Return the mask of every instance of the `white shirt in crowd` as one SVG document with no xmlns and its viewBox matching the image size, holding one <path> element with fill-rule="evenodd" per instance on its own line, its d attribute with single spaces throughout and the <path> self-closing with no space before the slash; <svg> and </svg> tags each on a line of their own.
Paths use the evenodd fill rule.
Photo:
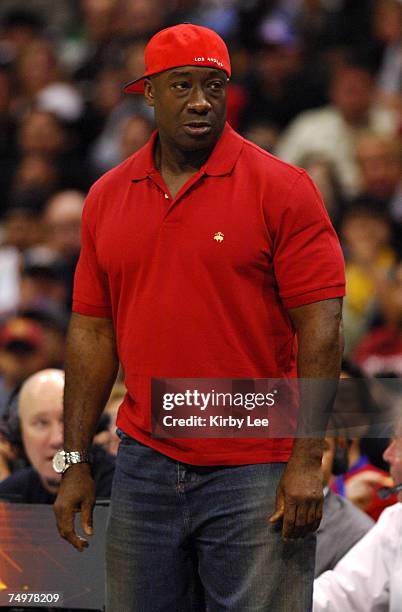
<svg viewBox="0 0 402 612">
<path fill-rule="evenodd" d="M 319 155 L 333 163 L 337 175 L 343 189 L 348 196 L 356 196 L 360 188 L 360 173 L 355 157 L 355 147 L 358 139 L 364 131 L 368 129 L 387 134 L 395 134 L 397 125 L 395 113 L 387 109 L 381 108 L 374 108 L 370 111 L 368 122 L 359 128 L 354 128 L 346 123 L 338 109 L 332 106 L 327 106 L 321 108 L 306 111 L 297 116 L 290 124 L 281 137 L 275 151 L 276 155 L 287 162 L 298 165 L 304 163 L 304 158 L 309 155 Z"/>
<path fill-rule="evenodd" d="M 398 503 L 384 510 L 375 526 L 340 560 L 333 570 L 324 572 L 314 582 L 314 599 L 313 612 L 402 612 L 402 503 Z"/>
</svg>

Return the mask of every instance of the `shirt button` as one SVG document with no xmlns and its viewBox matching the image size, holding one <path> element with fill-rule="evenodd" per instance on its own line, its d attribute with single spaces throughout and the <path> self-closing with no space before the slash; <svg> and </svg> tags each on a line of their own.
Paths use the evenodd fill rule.
<svg viewBox="0 0 402 612">
<path fill-rule="evenodd" d="M 169 199 L 168 193 L 167 195 L 165 192 L 164 197 L 167 199 Z"/>
</svg>

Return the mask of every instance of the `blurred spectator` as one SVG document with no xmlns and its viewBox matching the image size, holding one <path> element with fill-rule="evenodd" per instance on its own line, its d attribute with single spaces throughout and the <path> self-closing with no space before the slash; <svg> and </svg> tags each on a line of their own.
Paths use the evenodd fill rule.
<svg viewBox="0 0 402 612">
<path fill-rule="evenodd" d="M 402 377 L 402 263 L 400 260 L 394 267 L 381 301 L 384 324 L 375 328 L 366 335 L 354 351 L 353 356 L 354 360 L 368 376 L 388 376 L 392 373 L 398 377 Z"/>
<path fill-rule="evenodd" d="M 64 374 L 63 370 L 48 369 L 37 372 L 24 382 L 20 392 L 18 406 L 19 414 L 9 431 L 13 444 L 22 449 L 30 465 L 23 469 L 18 470 L 0 484 L 0 495 L 15 495 L 21 503 L 43 503 L 50 504 L 54 502 L 62 476 L 53 471 L 52 461 L 54 454 L 63 447 L 63 406 Z M 100 448 L 93 447 L 91 467 L 95 483 L 97 497 L 110 497 L 114 465 L 114 459 Z"/>
<path fill-rule="evenodd" d="M 120 153 L 121 161 L 127 158 L 141 148 L 149 139 L 153 130 L 153 126 L 151 122 L 144 117 L 139 116 L 135 116 L 128 119 L 121 127 Z"/>
<path fill-rule="evenodd" d="M 296 165 L 308 154 L 321 155 L 333 163 L 339 177 L 343 189 L 348 196 L 356 195 L 360 188 L 360 178 L 354 152 L 356 140 L 363 130 L 370 128 L 382 133 L 395 134 L 397 128 L 396 117 L 387 109 L 374 107 L 374 80 L 370 70 L 363 65 L 351 61 L 336 68 L 331 78 L 330 93 L 330 105 L 319 109 L 305 112 L 295 119 L 280 138 L 276 151 L 279 157 Z"/>
<path fill-rule="evenodd" d="M 266 151 L 272 153 L 278 140 L 279 132 L 278 128 L 273 124 L 266 121 L 256 121 L 249 123 L 247 128 L 243 133 L 244 137 Z"/>
<path fill-rule="evenodd" d="M 149 38 L 160 29 L 160 25 L 164 23 L 166 18 L 170 3 L 165 0 L 121 0 L 119 4 L 119 9 L 118 32 L 120 36 L 126 37 L 132 39 L 143 37 Z"/>
<path fill-rule="evenodd" d="M 385 448 L 388 444 L 388 440 L 379 437 L 380 433 L 377 428 L 377 423 L 386 420 L 386 414 L 383 406 L 379 406 L 374 398 L 368 380 L 362 377 L 362 373 L 360 369 L 350 362 L 343 360 L 340 383 L 333 411 L 333 418 L 337 423 L 337 428 L 347 440 L 347 451 L 346 468 L 329 482 L 330 489 L 335 493 L 348 499 L 361 510 L 368 514 L 372 519 L 377 520 L 384 508 L 396 502 L 396 495 L 390 496 L 385 500 L 378 495 L 378 490 L 382 487 L 391 485 L 389 474 L 378 455 L 383 453 Z M 389 435 L 384 432 L 381 424 L 381 435 Z"/>
<path fill-rule="evenodd" d="M 121 98 L 121 83 L 118 90 L 119 92 L 119 100 L 113 108 L 109 107 L 108 115 L 105 121 L 101 132 L 91 146 L 89 157 L 90 163 L 93 169 L 93 175 L 95 179 L 121 161 L 120 143 L 121 131 L 125 122 L 132 117 L 143 117 L 153 123 L 153 111 L 145 102 L 142 96 L 131 95 L 127 95 Z M 143 57 L 145 42 L 141 39 L 127 48 L 126 53 L 124 69 L 124 78 L 127 82 L 142 74 L 144 70 Z"/>
<path fill-rule="evenodd" d="M 24 254 L 20 285 L 20 297 L 19 304 L 21 308 L 63 308 L 67 305 L 68 297 L 65 279 L 65 271 L 63 259 L 56 253 L 47 247 L 43 246 L 38 246 L 28 250 Z"/>
<path fill-rule="evenodd" d="M 341 238 L 345 252 L 347 288 L 347 294 L 344 304 L 345 354 L 349 355 L 351 351 L 361 339 L 373 321 L 379 298 L 387 289 L 386 278 L 395 260 L 395 254 L 391 247 L 391 225 L 384 209 L 378 206 L 376 202 L 363 198 L 346 209 L 341 224 Z"/>
<path fill-rule="evenodd" d="M 59 278 L 63 280 L 66 292 L 65 297 L 65 304 L 70 305 L 73 286 L 74 271 L 78 260 L 80 249 L 80 240 L 81 218 L 85 196 L 83 192 L 71 190 L 56 193 L 48 202 L 44 214 L 44 228 L 46 233 L 47 243 L 49 247 L 58 257 L 62 259 Z"/>
<path fill-rule="evenodd" d="M 399 612 L 402 599 L 401 563 L 402 503 L 396 503 L 384 511 L 378 522 L 340 561 L 333 570 L 324 573 L 314 582 L 314 612 L 378 612 L 382 611 Z M 391 465 L 392 485 L 402 483 L 402 433 L 399 429 L 384 453 L 384 458 Z M 402 492 L 398 499 L 402 502 Z"/>
<path fill-rule="evenodd" d="M 38 153 L 27 153 L 21 157 L 16 165 L 11 187 L 10 198 L 11 206 L 17 200 L 29 200 L 32 193 L 34 193 L 44 202 L 53 190 L 55 190 L 60 183 L 60 176 L 59 171 L 53 160 L 46 156 Z"/>
<path fill-rule="evenodd" d="M 383 47 L 382 56 L 377 82 L 379 91 L 379 96 L 382 101 L 390 106 L 395 108 L 401 112 L 402 108 L 400 96 L 402 92 L 402 6 L 400 0 L 377 0 L 374 6 L 373 25 L 374 35 Z"/>
<path fill-rule="evenodd" d="M 43 230 L 38 212 L 34 206 L 30 206 L 29 197 L 27 197 L 27 206 L 17 206 L 9 209 L 6 214 L 3 225 L 3 231 L 2 244 L 10 247 L 14 247 L 21 252 L 41 242 L 43 235 Z"/>
<path fill-rule="evenodd" d="M 19 150 L 22 157 L 29 154 L 48 159 L 57 174 L 58 182 L 52 189 L 72 188 L 86 189 L 89 179 L 86 166 L 76 149 L 75 134 L 62 123 L 54 113 L 36 110 L 25 115 L 20 124 L 18 135 Z"/>
<path fill-rule="evenodd" d="M 61 257 L 68 259 L 77 260 L 80 249 L 80 236 L 81 218 L 85 197 L 84 192 L 70 190 L 56 193 L 48 202 L 44 214 L 44 223 L 47 234 L 47 245 Z"/>
<path fill-rule="evenodd" d="M 0 191 L 2 194 L 3 204 L 6 199 L 9 188 L 16 158 L 16 144 L 15 139 L 16 127 L 16 123 L 11 111 L 12 101 L 12 79 L 9 71 L 0 66 Z M 2 213 L 2 207 L 0 204 L 0 217 Z M 1 44 L 0 46 L 0 54 L 1 52 Z"/>
<path fill-rule="evenodd" d="M 126 393 L 126 389 L 123 383 L 117 380 L 113 388 L 109 399 L 102 415 L 107 417 L 107 428 L 95 436 L 94 442 L 97 444 L 102 445 L 105 450 L 114 456 L 117 455 L 120 439 L 116 433 L 116 422 L 118 410 L 123 401 Z"/>
<path fill-rule="evenodd" d="M 26 319 L 38 323 L 41 327 L 44 338 L 43 348 L 48 366 L 52 368 L 62 368 L 64 364 L 65 347 L 65 343 L 68 321 L 68 317 L 64 309 L 60 308 L 53 304 L 48 303 L 45 307 L 43 303 L 39 309 L 32 306 L 25 308 L 20 307 L 18 315 Z"/>
<path fill-rule="evenodd" d="M 18 137 L 19 148 L 22 153 L 36 154 L 51 157 L 51 158 L 59 156 L 67 147 L 67 134 L 61 123 L 55 115 L 50 112 L 40 111 L 36 110 L 26 114 L 21 122 Z"/>
<path fill-rule="evenodd" d="M 106 121 L 108 116 L 113 110 L 122 100 L 122 89 L 121 85 L 124 80 L 123 73 L 121 69 L 107 67 L 99 70 L 94 83 L 94 88 L 92 95 L 93 104 L 102 126 L 105 121 Z"/>
<path fill-rule="evenodd" d="M 337 227 L 345 203 L 345 199 L 341 189 L 340 182 L 334 164 L 322 155 L 310 154 L 300 160 L 300 165 L 304 168 L 315 183 L 323 199 L 325 206 L 333 224 Z"/>
<path fill-rule="evenodd" d="M 3 19 L 10 21 L 11 18 L 19 24 L 18 26 L 21 30 L 24 23 L 18 15 L 24 16 L 25 22 L 29 19 L 28 24 L 35 19 L 39 27 L 34 31 L 37 33 L 43 31 L 44 28 L 54 36 L 60 37 L 64 30 L 70 26 L 75 10 L 76 0 L 57 0 L 57 4 L 52 0 L 19 0 L 2 0 L 0 4 L 0 14 Z"/>
<path fill-rule="evenodd" d="M 109 42 L 115 33 L 117 12 L 118 8 L 118 0 L 81 0 L 80 4 L 80 8 L 82 12 L 83 23 L 88 39 L 99 44 L 105 42 Z"/>
<path fill-rule="evenodd" d="M 402 144 L 400 139 L 373 132 L 361 136 L 356 145 L 356 157 L 360 169 L 362 181 L 361 189 L 363 193 L 384 202 L 391 219 L 395 222 L 402 223 Z"/>
<path fill-rule="evenodd" d="M 15 247 L 9 247 L 2 245 L 0 248 L 0 316 L 6 315 L 7 313 L 14 312 L 18 306 L 19 294 L 20 259 L 20 255 L 18 251 Z"/>
<path fill-rule="evenodd" d="M 82 28 L 84 36 L 77 43 L 77 36 L 71 43 L 75 49 L 75 61 L 76 67 L 75 78 L 88 90 L 101 69 L 107 66 L 113 66 L 119 53 L 119 46 L 115 40 L 116 36 L 118 12 L 120 0 L 80 0 L 80 6 L 82 21 Z"/>
<path fill-rule="evenodd" d="M 37 371 L 48 366 L 46 352 L 44 348 L 44 337 L 40 325 L 22 317 L 11 317 L 0 327 L 0 416 L 4 414 L 8 403 L 25 379 Z"/>
<path fill-rule="evenodd" d="M 250 74 L 246 81 L 246 87 L 249 100 L 246 110 L 245 125 L 248 117 L 260 121 L 270 121 L 282 129 L 301 111 L 321 105 L 324 101 L 319 82 L 319 74 L 315 70 L 314 79 L 307 72 L 308 67 L 303 64 L 302 48 L 301 41 L 283 16 L 269 16 L 256 27 L 256 49 L 251 58 L 252 64 Z"/>
<path fill-rule="evenodd" d="M 20 108 L 35 108 L 53 113 L 62 121 L 71 122 L 78 121 L 84 110 L 83 101 L 77 89 L 65 80 L 53 46 L 45 38 L 38 38 L 29 43 L 23 50 L 18 59 L 17 66 L 17 75 L 20 88 Z"/>
<path fill-rule="evenodd" d="M 374 523 L 366 514 L 357 508 L 348 500 L 335 494 L 328 488 L 328 484 L 333 475 L 347 470 L 346 441 L 336 439 L 332 437 L 326 437 L 324 444 L 324 450 L 322 462 L 322 467 L 324 478 L 324 496 L 323 517 L 317 533 L 317 543 L 315 573 L 316 577 L 325 571 L 334 568 L 336 564 L 357 541 L 371 528 Z"/>
<path fill-rule="evenodd" d="M 3 15 L 0 21 L 1 25 L 0 48 L 0 64 L 9 64 L 18 58 L 25 48 L 42 33 L 44 26 L 42 19 L 36 11 L 31 11 L 26 7 L 21 6 L 16 9 L 15 4 L 12 9 L 9 2 L 10 10 Z M 4 1 L 1 7 L 4 11 Z"/>
</svg>

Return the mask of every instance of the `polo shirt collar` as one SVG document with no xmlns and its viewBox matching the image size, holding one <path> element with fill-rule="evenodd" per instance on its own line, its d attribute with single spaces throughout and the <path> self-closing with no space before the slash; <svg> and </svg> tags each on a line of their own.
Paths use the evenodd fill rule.
<svg viewBox="0 0 402 612">
<path fill-rule="evenodd" d="M 226 123 L 223 131 L 210 156 L 201 170 L 206 174 L 213 176 L 221 176 L 230 173 L 235 165 L 242 149 L 244 140 L 241 136 L 234 131 L 228 123 Z M 155 130 L 147 144 L 139 150 L 132 160 L 131 170 L 131 176 L 133 180 L 141 180 L 146 178 L 157 171 L 155 167 L 153 154 L 155 142 L 158 134 L 158 130 Z"/>
<path fill-rule="evenodd" d="M 220 138 L 216 144 L 210 156 L 204 166 L 205 173 L 212 176 L 222 176 L 230 173 L 235 165 L 243 147 L 244 139 L 232 129 L 230 125 L 226 122 L 224 129 Z"/>
</svg>

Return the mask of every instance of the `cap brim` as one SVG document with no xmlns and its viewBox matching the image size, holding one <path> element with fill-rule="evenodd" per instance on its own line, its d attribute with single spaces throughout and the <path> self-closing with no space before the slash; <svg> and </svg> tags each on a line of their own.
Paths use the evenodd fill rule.
<svg viewBox="0 0 402 612">
<path fill-rule="evenodd" d="M 145 77 L 144 76 L 140 78 L 135 80 L 128 83 L 124 86 L 123 91 L 126 93 L 130 93 L 139 94 L 144 93 L 144 81 Z"/>
<path fill-rule="evenodd" d="M 17 348 L 21 346 L 28 347 L 34 349 L 39 348 L 40 344 L 39 339 L 34 339 L 30 337 L 10 337 L 2 344 L 2 348 L 7 349 L 11 349 Z"/>
</svg>

